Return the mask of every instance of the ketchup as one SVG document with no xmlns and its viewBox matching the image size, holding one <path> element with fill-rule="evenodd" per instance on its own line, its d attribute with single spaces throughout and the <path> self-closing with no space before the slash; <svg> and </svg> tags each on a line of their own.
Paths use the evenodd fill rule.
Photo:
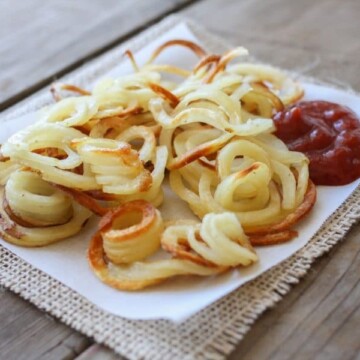
<svg viewBox="0 0 360 360">
<path fill-rule="evenodd" d="M 316 185 L 345 185 L 355 180 L 360 177 L 360 121 L 356 114 L 346 107 L 334 103 L 323 101 L 301 101 L 274 115 L 274 122 L 277 129 L 275 135 L 284 141 L 290 150 L 302 152 L 309 158 L 310 162 L 309 168 L 310 172 L 310 177 Z"/>
</svg>

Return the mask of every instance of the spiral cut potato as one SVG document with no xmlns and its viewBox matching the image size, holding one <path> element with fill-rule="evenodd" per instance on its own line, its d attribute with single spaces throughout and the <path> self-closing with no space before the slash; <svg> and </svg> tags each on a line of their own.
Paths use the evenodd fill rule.
<svg viewBox="0 0 360 360">
<path fill-rule="evenodd" d="M 263 235 L 253 238 L 253 244 L 261 245 L 261 239 L 266 246 L 273 241 L 277 243 L 289 240 L 297 234 L 289 229 L 310 211 L 315 202 L 316 196 L 315 188 L 308 178 L 308 160 L 303 154 L 288 151 L 285 145 L 271 135 L 263 135 L 256 138 L 234 139 L 217 152 L 215 168 L 204 162 L 192 163 L 170 173 L 170 183 L 172 188 L 181 198 L 187 202 L 196 215 L 202 218 L 208 213 L 219 213 L 231 210 L 237 216 L 248 235 Z"/>
<path fill-rule="evenodd" d="M 61 122 L 61 124 L 68 127 L 84 125 L 86 123 L 96 115 L 98 111 L 98 103 L 93 97 L 89 96 L 85 96 L 81 97 L 76 97 L 66 98 L 62 100 L 45 110 L 43 116 L 43 121 L 52 123 Z"/>
<path fill-rule="evenodd" d="M 135 55 L 129 50 L 125 53 L 135 72 L 118 78 L 102 78 L 91 90 L 70 84 L 53 84 L 50 90 L 56 103 L 45 108 L 39 114 L 39 121 L 13 135 L 1 146 L 0 163 L 0 179 L 2 203 L 0 210 L 0 231 L 5 240 L 23 246 L 41 246 L 76 234 L 92 214 L 102 217 L 98 230 L 91 241 L 88 256 L 91 267 L 101 280 L 118 289 L 137 290 L 179 275 L 211 276 L 238 266 L 249 266 L 258 259 L 251 245 L 269 245 L 287 241 L 298 234 L 291 228 L 311 210 L 316 198 L 316 189 L 309 179 L 308 160 L 303 154 L 289 151 L 281 141 L 271 134 L 275 129 L 272 117 L 285 106 L 301 98 L 304 90 L 283 72 L 269 66 L 244 62 L 247 50 L 240 46 L 221 54 L 209 54 L 200 46 L 190 41 L 175 38 L 158 47 L 144 64 L 137 63 Z M 165 226 L 158 209 L 164 199 L 162 186 L 168 170 L 171 189 L 202 219 L 201 223 L 180 219 Z M 191 51 L 199 59 L 192 69 L 161 63 L 161 54 L 175 47 Z M 151 256 L 162 249 L 168 257 L 162 260 L 152 260 Z"/>
<path fill-rule="evenodd" d="M 166 42 L 157 48 L 153 53 L 145 64 L 141 69 L 143 71 L 152 71 L 161 72 L 178 75 L 185 78 L 189 76 L 191 72 L 185 69 L 180 68 L 176 66 L 168 64 L 156 64 L 155 61 L 159 56 L 163 52 L 167 49 L 172 48 L 175 46 L 183 47 L 188 49 L 200 58 L 206 57 L 206 51 L 199 45 L 187 40 L 179 39 L 175 39 Z M 140 67 L 136 62 L 134 56 L 130 50 L 129 50 L 124 53 L 129 57 L 135 71 L 140 71 Z"/>
<path fill-rule="evenodd" d="M 76 149 L 82 159 L 85 163 L 90 165 L 92 171 L 95 175 L 96 182 L 102 186 L 102 190 L 106 193 L 121 195 L 133 194 L 139 192 L 144 192 L 150 188 L 152 181 L 151 174 L 144 167 L 137 152 L 131 148 L 129 144 L 124 142 L 108 139 L 101 139 L 84 138 L 72 141 L 71 146 Z"/>
<path fill-rule="evenodd" d="M 46 245 L 74 235 L 80 231 L 87 219 L 91 216 L 91 212 L 70 199 L 70 198 L 45 181 L 37 174 L 29 171 L 17 170 L 10 177 L 6 184 L 5 188 L 1 190 L 0 195 L 0 229 L 2 237 L 6 240 L 14 244 L 29 247 Z"/>
<path fill-rule="evenodd" d="M 82 95 L 90 95 L 92 94 L 88 91 L 77 86 L 71 84 L 67 84 L 58 82 L 59 83 L 53 83 L 50 87 L 50 91 L 55 101 L 59 101 L 63 98 L 60 92 L 61 91 L 67 91 L 76 93 Z"/>
<path fill-rule="evenodd" d="M 99 108 L 96 118 L 104 118 L 121 114 L 128 108 L 138 108 L 145 112 L 148 110 L 149 102 L 152 98 L 156 97 L 156 93 L 151 88 L 148 84 L 155 83 L 159 83 L 161 79 L 160 73 L 155 72 L 144 71 L 138 73 L 121 77 L 117 79 L 104 79 L 97 83 L 93 91 L 93 96 L 97 101 Z"/>
<path fill-rule="evenodd" d="M 82 161 L 80 157 L 70 146 L 71 140 L 84 136 L 81 132 L 75 129 L 66 127 L 59 124 L 36 123 L 10 137 L 8 141 L 3 146 L 1 150 L 3 155 L 9 157 L 12 161 L 28 167 L 42 174 L 44 180 L 65 186 L 83 190 L 91 190 L 100 188 L 99 184 L 97 184 L 94 175 L 88 167 L 84 166 L 81 174 L 72 171 L 82 165 Z"/>
<path fill-rule="evenodd" d="M 136 194 L 120 196 L 121 203 L 137 199 L 145 200 L 151 202 L 155 206 L 160 206 L 162 203 L 164 198 L 163 194 L 162 183 L 164 179 L 165 175 L 165 170 L 168 156 L 168 152 L 166 146 L 159 146 L 156 148 L 156 152 L 153 158 L 149 161 L 153 168 L 151 172 L 151 177 L 152 181 L 151 185 L 149 189 L 145 191 L 136 193 Z"/>
<path fill-rule="evenodd" d="M 201 224 L 191 221 L 178 221 L 170 225 L 164 230 L 164 226 L 160 212 L 148 202 L 139 200 L 127 203 L 110 212 L 101 219 L 99 226 L 99 230 L 92 239 L 88 253 L 89 262 L 95 273 L 102 281 L 118 289 L 127 290 L 137 290 L 163 281 L 168 278 L 180 275 L 189 275 L 208 276 L 222 272 L 229 268 L 249 265 L 258 259 L 241 227 L 239 221 L 233 213 L 213 214 L 206 215 Z M 159 249 L 161 243 L 162 248 L 174 256 L 170 259 L 144 261 Z"/>
<path fill-rule="evenodd" d="M 287 105 L 295 102 L 303 97 L 304 92 L 301 86 L 283 73 L 283 72 L 269 65 L 265 65 L 246 63 L 241 63 L 228 68 L 228 73 L 233 74 L 240 75 L 248 81 L 259 83 L 263 85 L 280 98 L 284 105 Z"/>
<path fill-rule="evenodd" d="M 157 122 L 165 129 L 169 129 L 184 125 L 198 123 L 206 124 L 220 130 L 239 136 L 249 136 L 272 131 L 274 130 L 274 125 L 272 119 L 257 118 L 246 121 L 242 121 L 240 101 L 240 98 L 232 98 L 224 92 L 211 85 L 204 85 L 198 90 L 186 95 L 174 109 L 169 109 L 164 99 L 157 98 L 150 101 L 150 109 Z"/>
</svg>

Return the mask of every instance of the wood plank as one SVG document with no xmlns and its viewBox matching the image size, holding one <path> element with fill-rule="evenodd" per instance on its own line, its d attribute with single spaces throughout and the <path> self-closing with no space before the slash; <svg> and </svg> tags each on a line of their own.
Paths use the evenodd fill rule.
<svg viewBox="0 0 360 360">
<path fill-rule="evenodd" d="M 274 309 L 267 312 L 252 328 L 229 359 L 235 359 L 240 358 L 245 360 L 252 359 L 312 359 L 325 357 L 329 359 L 351 359 L 359 350 L 359 335 L 349 329 L 349 320 L 353 329 L 359 327 L 359 319 L 354 316 L 347 320 L 348 316 L 353 312 L 357 314 L 360 302 L 358 269 L 360 262 L 360 245 L 358 241 L 360 226 L 358 224 L 350 233 L 344 243 L 338 245 L 326 256 L 317 261 L 309 273 Z M 332 352 L 327 351 L 332 347 Z"/>
<path fill-rule="evenodd" d="M 55 0 L 48 2 L 40 0 L 27 0 L 14 3 L 4 1 L 0 2 L 0 68 L 4 70 L 0 72 L 0 110 L 19 100 L 50 82 L 55 74 L 64 74 L 88 59 L 110 47 L 161 18 L 166 14 L 186 6 L 192 0 L 170 0 L 166 1 L 158 0 L 137 0 L 127 1 L 109 0 L 105 2 L 100 0 L 85 1 Z"/>
<path fill-rule="evenodd" d="M 212 32 L 221 36 L 229 42 L 247 47 L 252 55 L 266 62 L 290 69 L 303 71 L 309 69 L 309 74 L 326 80 L 330 80 L 340 84 L 348 84 L 360 91 L 360 77 L 354 76 L 359 70 L 360 43 L 354 40 L 360 31 L 360 27 L 358 19 L 360 14 L 360 2 L 356 0 L 343 0 L 340 7 L 338 0 L 305 0 L 299 1 L 273 0 L 269 1 L 253 0 L 229 0 L 225 3 L 220 0 L 209 0 L 194 5 L 181 12 L 208 28 Z"/>
<path fill-rule="evenodd" d="M 90 340 L 66 326 L 56 321 L 25 301 L 15 295 L 1 289 L 0 296 L 0 321 L 1 325 L 0 332 L 0 358 L 10 360 L 39 360 L 72 359 L 78 354 L 82 352 L 91 342 Z"/>
<path fill-rule="evenodd" d="M 208 0 L 204 3 L 200 3 L 185 9 L 184 13 L 203 24 L 215 33 L 224 35 L 238 41 L 244 39 L 260 39 L 268 43 L 276 43 L 295 48 L 301 48 L 321 53 L 334 54 L 346 59 L 360 53 L 360 43 L 353 40 L 359 32 L 358 18 L 360 11 L 360 3 L 356 0 L 343 0 L 340 7 L 338 0 L 319 0 L 315 2 L 311 0 L 305 0 L 293 2 L 282 0 L 263 1 L 259 0 L 244 0 L 240 2 L 236 0 L 228 0 L 225 5 L 222 0 Z"/>
<path fill-rule="evenodd" d="M 112 350 L 98 344 L 93 344 L 74 360 L 123 360 L 126 359 L 114 353 Z"/>
</svg>

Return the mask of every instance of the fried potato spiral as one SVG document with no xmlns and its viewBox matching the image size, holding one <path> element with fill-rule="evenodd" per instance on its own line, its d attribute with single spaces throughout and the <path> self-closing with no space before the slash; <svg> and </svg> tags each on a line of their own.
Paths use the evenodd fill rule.
<svg viewBox="0 0 360 360">
<path fill-rule="evenodd" d="M 228 212 L 220 214 L 208 213 L 203 219 L 201 224 L 189 225 L 178 224 L 171 225 L 166 229 L 162 237 L 162 244 L 163 248 L 171 253 L 176 257 L 187 259 L 201 265 L 218 267 L 219 269 L 228 267 L 247 266 L 256 261 L 258 258 L 254 251 L 237 218 L 233 213 Z"/>
<path fill-rule="evenodd" d="M 75 129 L 66 127 L 60 124 L 42 123 L 37 123 L 11 136 L 2 148 L 2 155 L 9 157 L 13 161 L 25 166 L 27 166 L 41 173 L 44 180 L 65 186 L 86 190 L 98 189 L 99 185 L 97 184 L 93 175 L 88 167 L 84 167 L 82 174 L 71 171 L 83 164 L 81 158 L 71 147 L 70 144 L 72 140 L 84 136 L 81 132 Z"/>
<path fill-rule="evenodd" d="M 257 261 L 257 257 L 241 227 L 235 215 L 230 213 L 218 214 L 208 214 L 201 224 L 191 221 L 179 221 L 169 225 L 165 231 L 160 213 L 149 203 L 142 201 L 134 201 L 125 204 L 104 216 L 99 225 L 99 230 L 92 239 L 88 254 L 89 262 L 95 273 L 102 281 L 116 288 L 126 290 L 137 290 L 160 282 L 174 276 L 183 275 L 192 275 L 207 276 L 223 272 L 229 267 L 246 266 Z M 143 261 L 160 247 L 160 238 L 163 249 L 174 255 L 172 259 L 148 261 Z"/>
<path fill-rule="evenodd" d="M 233 99 L 222 91 L 211 85 L 206 85 L 185 96 L 174 109 L 170 109 L 165 100 L 160 98 L 155 98 L 150 101 L 150 109 L 156 121 L 165 129 L 172 128 L 188 124 L 199 123 L 204 123 L 215 128 L 223 131 L 241 136 L 250 136 L 265 132 L 269 132 L 274 130 L 274 125 L 272 119 L 256 118 L 243 122 L 241 118 L 240 104 L 239 99 Z"/>
<path fill-rule="evenodd" d="M 35 226 L 50 226 L 50 225 L 66 223 L 72 215 L 72 202 L 70 198 L 43 180 L 38 174 L 27 171 L 15 171 L 10 177 L 6 184 L 5 189 L 6 202 L 12 212 L 16 217 L 20 218 L 25 222 Z"/>
<path fill-rule="evenodd" d="M 303 96 L 304 92 L 301 86 L 281 71 L 271 66 L 267 65 L 247 63 L 240 64 L 236 64 L 228 68 L 229 73 L 243 76 L 249 81 L 261 82 L 280 98 L 285 105 L 296 102 L 298 100 Z"/>
<path fill-rule="evenodd" d="M 160 247 L 160 238 L 164 225 L 160 213 L 151 205 L 140 200 L 138 201 L 129 202 L 110 212 L 101 220 L 99 226 L 104 245 L 104 250 L 109 260 L 116 264 L 128 264 L 137 261 L 143 260 L 154 253 Z"/>
<path fill-rule="evenodd" d="M 282 221 L 290 213 L 295 211 L 304 201 L 305 194 L 308 188 L 308 159 L 302 154 L 290 151 L 270 135 L 265 135 L 261 138 L 234 139 L 218 151 L 216 159 L 216 171 L 209 169 L 204 170 L 200 163 L 191 164 L 170 173 L 170 184 L 172 188 L 182 199 L 186 201 L 194 212 L 201 218 L 210 212 L 220 213 L 227 211 L 233 211 L 240 221 L 246 232 L 256 234 L 256 229 L 265 225 L 274 225 Z M 315 202 L 313 198 L 312 203 L 308 203 L 308 212 Z M 269 227 L 268 233 L 276 232 Z M 275 140 L 277 148 L 271 146 Z"/>
<path fill-rule="evenodd" d="M 89 96 L 84 96 L 80 97 L 76 97 L 66 98 L 60 101 L 56 104 L 44 111 L 42 120 L 46 122 L 54 123 L 55 122 L 61 122 L 62 125 L 69 127 L 83 125 L 93 118 L 98 111 L 98 106 L 97 101 L 93 98 Z"/>
<path fill-rule="evenodd" d="M 93 213 L 74 202 L 66 195 L 42 179 L 38 174 L 31 172 L 18 170 L 12 174 L 6 184 L 5 188 L 0 191 L 0 227 L 1 235 L 8 241 L 17 245 L 25 246 L 29 247 L 46 245 L 74 235 L 80 231 L 86 221 Z"/>
<path fill-rule="evenodd" d="M 156 207 L 161 205 L 163 201 L 163 192 L 162 185 L 165 175 L 165 170 L 168 156 L 168 152 L 166 146 L 158 146 L 154 157 L 152 160 L 148 160 L 153 167 L 151 174 L 152 181 L 151 186 L 148 190 L 131 195 L 120 196 L 121 202 L 125 202 L 137 199 L 145 200 L 150 202 Z"/>
<path fill-rule="evenodd" d="M 127 108 L 135 107 L 140 108 L 144 111 L 148 111 L 149 102 L 152 98 L 156 97 L 156 93 L 149 88 L 149 83 L 159 83 L 161 78 L 159 73 L 152 71 L 143 71 L 141 72 L 125 76 L 116 79 L 106 78 L 98 82 L 93 89 L 93 95 L 96 99 L 99 106 L 99 110 L 95 117 L 99 118 L 103 118 L 117 115 L 122 112 Z"/>
<path fill-rule="evenodd" d="M 102 190 L 106 193 L 121 195 L 127 195 L 146 191 L 151 186 L 152 180 L 150 173 L 144 167 L 137 152 L 131 149 L 130 145 L 124 142 L 108 139 L 103 139 L 81 138 L 83 139 L 73 140 L 71 144 L 77 151 L 85 163 L 89 164 L 95 176 L 97 183 L 102 186 Z"/>
</svg>

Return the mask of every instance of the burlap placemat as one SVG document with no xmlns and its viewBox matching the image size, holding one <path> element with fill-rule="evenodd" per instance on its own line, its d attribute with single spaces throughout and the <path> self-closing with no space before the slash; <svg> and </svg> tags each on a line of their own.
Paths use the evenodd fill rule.
<svg viewBox="0 0 360 360">
<path fill-rule="evenodd" d="M 306 246 L 284 262 L 268 271 L 249 283 L 213 304 L 179 325 L 163 320 L 134 321 L 112 315 L 100 309 L 58 281 L 27 263 L 0 245 L 0 284 L 14 292 L 78 331 L 111 348 L 116 352 L 130 359 L 222 359 L 231 352 L 249 329 L 251 325 L 263 312 L 281 299 L 290 289 L 292 284 L 297 283 L 310 267 L 312 262 L 327 251 L 345 236 L 351 227 L 360 217 L 360 189 L 358 188 L 326 222 Z M 190 21 L 177 16 L 171 16 L 134 38 L 68 75 L 64 80 L 73 82 L 81 86 L 89 86 L 99 76 L 108 71 L 121 61 L 124 50 L 129 48 L 135 51 L 141 48 L 157 36 L 165 32 L 181 21 L 185 21 L 195 34 L 210 51 L 218 52 L 227 47 L 222 40 L 210 34 Z M 39 108 L 52 101 L 47 89 L 43 90 L 3 113 L 0 117 L 0 121 L 7 121 L 22 114 Z"/>
</svg>

